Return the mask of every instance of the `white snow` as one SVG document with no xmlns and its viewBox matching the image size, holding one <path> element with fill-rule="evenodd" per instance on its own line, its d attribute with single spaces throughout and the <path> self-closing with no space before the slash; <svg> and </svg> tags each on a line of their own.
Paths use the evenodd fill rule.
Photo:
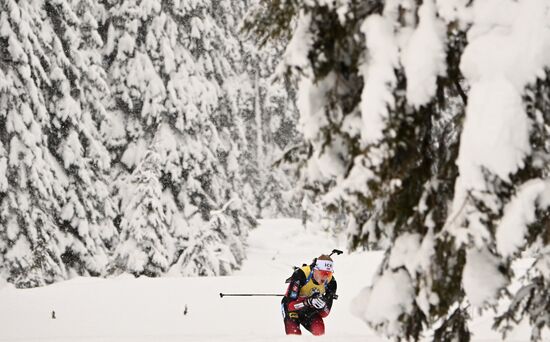
<svg viewBox="0 0 550 342">
<path fill-rule="evenodd" d="M 6 173 L 7 169 L 8 159 L 2 156 L 1 158 L 0 156 L 0 193 L 5 192 L 8 188 L 8 181 L 6 176 L 7 172 Z"/>
<path fill-rule="evenodd" d="M 398 48 L 395 39 L 392 26 L 391 21 L 378 15 L 373 15 L 368 17 L 362 25 L 360 30 L 365 34 L 369 58 L 360 68 L 365 82 L 361 97 L 361 111 L 363 126 L 361 131 L 363 143 L 375 142 L 382 139 L 385 126 L 385 121 L 388 117 L 388 109 L 394 107 L 394 99 L 392 91 L 397 82 L 396 78 L 395 71 L 399 66 Z"/>
<path fill-rule="evenodd" d="M 503 216 L 496 230 L 495 236 L 498 252 L 504 256 L 510 256 L 525 244 L 525 236 L 527 233 L 527 225 L 532 224 L 536 219 L 536 215 L 535 211 L 541 200 L 540 196 L 549 192 L 548 187 L 548 183 L 539 179 L 535 179 L 523 184 L 516 195 L 505 207 Z M 541 203 L 541 208 L 548 203 Z"/>
<path fill-rule="evenodd" d="M 377 281 L 368 294 L 364 309 L 364 311 L 361 316 L 366 320 L 376 325 L 384 325 L 384 332 L 393 336 L 398 330 L 399 323 L 398 319 L 401 314 L 406 313 L 410 313 L 413 307 L 414 289 L 410 278 L 407 272 L 401 268 L 396 271 L 387 270 Z M 359 309 L 355 309 L 355 313 L 360 313 Z"/>
<path fill-rule="evenodd" d="M 471 88 L 459 156 L 457 162 L 462 180 L 471 188 L 484 191 L 481 187 L 484 183 L 483 176 L 480 167 L 486 168 L 503 179 L 508 180 L 511 173 L 516 172 L 522 163 L 523 158 L 530 152 L 529 133 L 530 126 L 523 108 L 521 95 L 506 79 L 496 79 L 484 82 L 476 83 Z"/>
<path fill-rule="evenodd" d="M 456 201 L 462 202 L 464 194 L 460 188 L 483 190 L 483 182 L 480 168 L 484 167 L 504 180 L 508 180 L 510 174 L 522 167 L 523 160 L 530 152 L 529 135 L 530 123 L 523 108 L 521 96 L 526 85 L 541 76 L 544 67 L 550 65 L 550 29 L 547 24 L 549 18 L 548 3 L 543 0 L 519 1 L 499 0 L 476 1 L 472 9 L 472 26 L 468 33 L 468 45 L 463 54 L 460 67 L 471 86 L 465 122 L 457 164 L 460 172 L 460 179 L 457 183 Z"/>
<path fill-rule="evenodd" d="M 142 139 L 135 142 L 130 143 L 121 158 L 121 162 L 125 164 L 129 168 L 134 167 L 141 160 L 142 160 L 147 150 L 146 141 Z"/>
<path fill-rule="evenodd" d="M 312 39 L 310 31 L 309 33 L 309 28 L 311 20 L 311 15 L 307 14 L 302 11 L 299 16 L 298 23 L 292 38 L 287 47 L 283 57 L 283 61 L 277 68 L 276 74 L 281 73 L 289 66 L 300 68 L 304 68 L 309 65 L 308 54 L 312 44 Z"/>
<path fill-rule="evenodd" d="M 436 4 L 439 15 L 442 18 L 447 22 L 451 22 L 455 21 L 459 23 L 462 22 L 468 22 L 471 14 L 467 6 L 470 1 L 468 0 L 436 0 Z"/>
<path fill-rule="evenodd" d="M 17 240 L 14 245 L 5 255 L 6 260 L 24 260 L 27 262 L 30 260 L 27 260 L 29 255 L 32 255 L 32 251 L 31 246 L 27 238 L 21 235 Z"/>
<path fill-rule="evenodd" d="M 401 59 L 407 79 L 407 99 L 412 106 L 418 107 L 428 103 L 435 94 L 437 87 L 436 81 L 437 77 L 445 74 L 446 56 L 445 52 L 444 35 L 446 27 L 436 16 L 433 0 L 425 0 L 422 4 L 418 11 L 419 21 L 418 26 L 414 31 L 408 41 L 402 53 Z"/>
<path fill-rule="evenodd" d="M 409 274 L 415 274 L 417 266 L 417 260 L 420 249 L 420 242 L 421 236 L 417 234 L 406 233 L 401 235 L 395 240 L 391 253 L 389 261 L 389 265 L 391 269 L 397 269 L 398 267 L 405 266 Z"/>
<path fill-rule="evenodd" d="M 324 113 L 323 109 L 326 102 L 326 93 L 333 87 L 335 76 L 331 74 L 314 84 L 310 79 L 306 78 L 301 80 L 298 90 L 297 106 L 298 106 L 300 113 L 300 129 L 303 134 L 305 139 L 312 140 L 318 135 L 321 128 L 328 124 L 328 121 Z"/>
<path fill-rule="evenodd" d="M 448 229 L 456 236 L 458 244 L 473 240 L 476 247 L 481 247 L 493 239 L 479 211 L 472 207 L 468 194 L 472 194 L 486 206 L 494 211 L 499 211 L 499 199 L 491 195 L 484 174 L 488 172 L 504 181 L 510 181 L 510 176 L 523 167 L 525 158 L 532 153 L 529 138 L 532 123 L 525 111 L 522 99 L 526 85 L 543 76 L 543 69 L 550 64 L 550 29 L 548 25 L 550 14 L 548 2 L 544 0 L 525 0 L 521 1 L 501 0 L 476 1 L 469 9 L 470 13 L 465 14 L 462 1 L 456 0 L 449 6 L 444 6 L 439 2 L 440 9 L 445 10 L 445 17 L 456 15 L 464 20 L 460 25 L 472 25 L 467 34 L 468 43 L 461 58 L 460 68 L 469 86 L 468 102 L 457 162 L 459 176 L 456 181 L 452 212 L 447 223 Z M 514 247 L 509 242 L 523 233 L 514 231 L 510 237 L 505 237 L 502 229 L 498 240 L 503 253 L 510 253 Z"/>
<path fill-rule="evenodd" d="M 302 227 L 299 220 L 264 220 L 261 227 L 250 233 L 248 257 L 242 269 L 233 276 L 223 277 L 201 277 L 137 278 L 127 275 L 111 279 L 79 278 L 41 288 L 18 290 L 8 286 L 0 287 L 0 341 L 90 341 L 114 342 L 131 341 L 286 341 L 280 310 L 280 297 L 219 297 L 219 293 L 283 293 L 286 289 L 285 279 L 292 273 L 292 266 L 311 262 L 312 258 L 340 246 L 327 233 L 307 231 Z M 379 341 L 363 322 L 352 316 L 349 310 L 353 298 L 372 276 L 382 256 L 380 252 L 348 254 L 334 257 L 339 298 L 334 304 L 332 312 L 326 320 L 326 337 L 314 338 L 305 330 L 303 340 L 328 341 Z M 51 319 L 53 310 L 57 319 Z"/>
<path fill-rule="evenodd" d="M 407 300 L 414 297 L 401 290 L 413 291 L 407 285 L 408 277 L 403 269 L 385 274 L 373 292 L 362 288 L 370 284 L 383 256 L 383 252 L 364 252 L 348 253 L 342 246 L 344 241 L 335 241 L 328 233 L 304 229 L 299 220 L 291 219 L 261 220 L 261 226 L 250 233 L 248 244 L 248 257 L 241 270 L 228 277 L 197 277 L 135 278 L 129 275 L 108 279 L 78 277 L 71 280 L 40 288 L 20 290 L 3 283 L 0 276 L 0 341 L 85 342 L 159 342 L 185 341 L 272 342 L 293 340 L 342 342 L 387 341 L 375 335 L 356 315 L 394 324 L 399 311 L 408 309 L 410 304 Z M 219 297 L 219 293 L 283 293 L 286 289 L 285 279 L 291 274 L 293 266 L 311 262 L 312 258 L 339 247 L 346 252 L 342 256 L 334 256 L 339 298 L 335 301 L 331 314 L 325 319 L 327 335 L 315 338 L 303 329 L 303 337 L 285 337 L 280 308 L 280 297 Z M 491 331 L 492 319 L 472 313 L 475 319 L 471 324 L 474 341 L 501 341 L 500 336 Z M 528 340 L 530 329 L 526 328 L 509 336 L 512 341 Z M 468 279 L 479 279 L 475 286 L 487 287 L 483 284 L 486 273 L 472 273 Z M 476 265 L 483 265 L 484 258 L 478 258 Z M 468 284 L 468 295 L 472 292 Z"/>
<path fill-rule="evenodd" d="M 505 277 L 497 270 L 498 260 L 485 249 L 480 250 L 474 247 L 467 251 L 466 262 L 463 273 L 463 284 L 466 295 L 470 302 L 475 307 L 482 307 L 487 303 L 493 303 L 496 298 L 498 291 L 507 285 Z"/>
</svg>

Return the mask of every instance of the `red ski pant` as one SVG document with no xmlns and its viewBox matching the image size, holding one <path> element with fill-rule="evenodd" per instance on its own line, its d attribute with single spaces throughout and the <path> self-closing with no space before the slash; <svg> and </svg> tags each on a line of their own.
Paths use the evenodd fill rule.
<svg viewBox="0 0 550 342">
<path fill-rule="evenodd" d="M 322 317 L 318 314 L 314 314 L 306 319 L 300 320 L 302 319 L 286 317 L 284 319 L 285 331 L 287 335 L 301 335 L 300 323 L 302 325 L 315 336 L 324 335 L 325 329 L 324 323 Z"/>
</svg>

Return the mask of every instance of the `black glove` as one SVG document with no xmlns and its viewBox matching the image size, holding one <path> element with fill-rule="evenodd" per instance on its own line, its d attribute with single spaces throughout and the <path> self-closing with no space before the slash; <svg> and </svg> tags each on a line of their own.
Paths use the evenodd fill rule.
<svg viewBox="0 0 550 342">
<path fill-rule="evenodd" d="M 305 305 L 308 307 L 314 308 L 319 310 L 324 308 L 326 305 L 326 303 L 322 296 L 314 296 L 307 298 L 305 301 Z"/>
</svg>

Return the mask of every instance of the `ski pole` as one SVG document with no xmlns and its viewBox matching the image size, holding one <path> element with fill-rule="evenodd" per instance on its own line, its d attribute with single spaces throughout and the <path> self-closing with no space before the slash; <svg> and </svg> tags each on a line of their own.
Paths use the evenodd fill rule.
<svg viewBox="0 0 550 342">
<path fill-rule="evenodd" d="M 221 299 L 222 298 L 225 296 L 285 296 L 282 294 L 229 294 L 219 293 Z"/>
<path fill-rule="evenodd" d="M 249 296 L 247 297 L 254 296 L 274 296 L 278 297 L 285 296 L 282 294 L 229 294 L 219 293 L 220 297 L 222 298 L 226 296 Z M 335 300 L 337 300 L 339 295 L 333 294 L 329 297 Z"/>
</svg>

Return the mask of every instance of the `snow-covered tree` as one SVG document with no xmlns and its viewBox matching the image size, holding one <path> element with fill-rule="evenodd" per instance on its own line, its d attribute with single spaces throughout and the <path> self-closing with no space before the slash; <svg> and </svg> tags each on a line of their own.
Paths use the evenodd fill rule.
<svg viewBox="0 0 550 342">
<path fill-rule="evenodd" d="M 295 99 L 287 82 L 280 80 L 274 80 L 271 76 L 274 72 L 281 53 L 272 47 L 256 54 L 257 62 L 255 71 L 258 75 L 255 83 L 256 91 L 255 115 L 254 126 L 249 131 L 256 132 L 261 131 L 261 139 L 257 136 L 252 145 L 256 147 L 251 155 L 257 169 L 260 182 L 256 187 L 258 205 L 260 209 L 260 217 L 273 217 L 277 216 L 290 217 L 300 215 L 299 207 L 300 199 L 303 195 L 297 184 L 296 174 L 283 163 L 278 162 L 286 151 L 298 144 L 299 135 L 296 129 L 297 119 L 297 108 L 295 104 Z"/>
<path fill-rule="evenodd" d="M 115 115 L 103 128 L 113 152 L 117 152 L 117 178 L 113 191 L 119 199 L 120 218 L 125 215 L 121 199 L 126 191 L 123 180 L 139 165 L 148 146 L 154 145 L 159 157 L 158 181 L 162 186 L 161 207 L 176 208 L 167 224 L 173 235 L 176 264 L 171 269 L 178 268 L 186 274 L 201 267 L 189 267 L 196 264 L 209 269 L 197 272 L 201 274 L 225 274 L 228 270 L 217 262 L 204 263 L 198 254 L 185 254 L 191 240 L 208 246 L 207 250 L 222 250 L 224 245 L 239 245 L 231 249 L 235 261 L 228 269 L 237 268 L 244 257 L 241 246 L 247 235 L 247 230 L 254 222 L 244 206 L 239 207 L 231 213 L 224 211 L 219 215 L 226 215 L 218 231 L 211 232 L 212 213 L 239 197 L 241 189 L 237 187 L 239 141 L 234 119 L 239 102 L 227 97 L 226 81 L 236 79 L 240 55 L 239 44 L 228 27 L 236 26 L 233 1 L 219 0 L 170 2 L 152 1 L 112 1 L 109 5 L 109 16 L 106 22 L 105 60 L 108 66 L 113 97 L 110 108 Z M 214 234 L 212 240 L 198 237 Z M 209 257 L 216 258 L 216 253 L 209 253 Z M 181 259 L 180 255 L 191 255 Z"/>
<path fill-rule="evenodd" d="M 285 69 L 299 81 L 298 94 L 304 145 L 294 156 L 301 156 L 307 186 L 315 190 L 327 208 L 343 204 L 349 216 L 348 236 L 352 247 L 375 245 L 386 248 L 386 255 L 374 284 L 358 296 L 356 314 L 382 333 L 399 338 L 418 339 L 427 327 L 434 328 L 434 340 L 469 340 L 467 307 L 485 309 L 504 296 L 513 276 L 511 263 L 526 248 L 538 250 L 537 261 L 527 277 L 527 285 L 513 298 L 511 307 L 496 321 L 506 328 L 526 315 L 532 324 L 534 338 L 540 338 L 540 329 L 548 327 L 547 305 L 547 237 L 549 196 L 548 185 L 548 75 L 550 59 L 549 3 L 543 0 L 445 1 L 403 1 L 315 0 L 306 2 L 275 0 L 265 2 L 248 26 L 261 41 L 272 38 L 291 37 L 284 56 Z"/>
<path fill-rule="evenodd" d="M 94 51 L 100 43 L 93 12 L 99 9 L 86 1 L 67 2 L 63 1 L 33 2 L 7 0 L 0 4 L 0 133 L 0 244 L 1 272 L 7 274 L 7 279 L 21 287 L 36 286 L 66 278 L 74 274 L 100 274 L 106 268 L 109 245 L 115 236 L 110 224 L 111 207 L 105 180 L 110 161 L 96 128 L 105 113 L 100 100 L 107 94 L 98 52 Z"/>
<path fill-rule="evenodd" d="M 273 75 L 280 61 L 284 51 L 280 44 L 266 44 L 258 48 L 251 37 L 243 36 L 243 47 L 245 52 L 246 70 L 249 80 L 248 96 L 251 100 L 250 106 L 241 111 L 246 127 L 247 149 L 242 159 L 249 184 L 254 193 L 257 215 L 263 217 L 283 216 L 287 217 L 299 215 L 299 200 L 302 194 L 296 186 L 297 179 L 284 165 L 278 162 L 284 153 L 299 142 L 299 134 L 296 129 L 297 117 L 297 111 L 295 93 L 289 83 L 283 78 L 275 79 Z M 258 0 L 248 1 L 249 12 L 253 12 L 258 6 Z"/>
<path fill-rule="evenodd" d="M 137 275 L 159 276 L 167 272 L 173 261 L 175 254 L 174 228 L 168 218 L 173 212 L 164 213 L 166 209 L 163 204 L 162 186 L 160 182 L 160 168 L 161 162 L 159 154 L 154 151 L 149 151 L 144 157 L 143 161 L 136 167 L 131 176 L 129 182 L 125 185 L 129 190 L 121 201 L 122 216 L 120 224 L 120 239 L 121 243 L 117 246 L 115 254 L 115 265 L 117 269 L 124 270 Z"/>
<path fill-rule="evenodd" d="M 109 95 L 109 91 L 99 49 L 103 43 L 97 31 L 98 25 L 96 18 L 104 16 L 104 9 L 94 1 L 86 0 L 79 0 L 67 3 L 62 1 L 46 3 L 45 9 L 49 16 L 49 23 L 60 40 L 56 48 L 61 57 L 63 52 L 66 57 L 58 69 L 52 72 L 51 81 L 55 87 L 47 101 L 52 101 L 51 110 L 54 114 L 51 118 L 51 125 L 48 135 L 49 147 L 60 160 L 69 176 L 69 182 L 63 203 L 62 212 L 56 223 L 76 235 L 77 239 L 69 244 L 62 256 L 65 263 L 71 268 L 78 269 L 77 274 L 102 275 L 107 265 L 111 247 L 118 241 L 113 223 L 114 211 L 107 184 L 110 166 L 110 156 L 100 135 L 98 128 L 105 119 L 107 114 L 104 104 Z M 63 77 L 61 70 L 66 70 Z"/>
</svg>

